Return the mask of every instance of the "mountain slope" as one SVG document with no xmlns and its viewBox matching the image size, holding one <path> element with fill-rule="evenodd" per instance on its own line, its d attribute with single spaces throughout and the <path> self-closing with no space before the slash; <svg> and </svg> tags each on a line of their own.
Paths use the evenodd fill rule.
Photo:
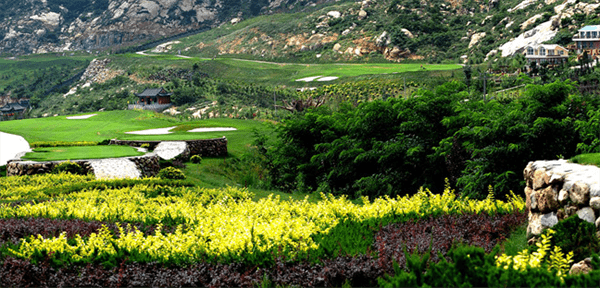
<svg viewBox="0 0 600 288">
<path fill-rule="evenodd" d="M 434 0 L 430 1 L 408 0 L 367 0 L 360 2 L 349 1 L 335 3 L 312 12 L 261 16 L 235 24 L 227 24 L 190 38 L 172 48 L 187 51 L 187 55 L 201 55 L 209 57 L 216 54 L 235 54 L 268 59 L 295 59 L 308 62 L 320 61 L 379 60 L 425 59 L 431 62 L 447 61 L 480 63 L 497 54 L 505 56 L 513 55 L 518 49 L 530 44 L 540 44 L 548 41 L 561 44 L 568 44 L 576 30 L 584 25 L 599 24 L 600 4 L 598 0 L 579 1 L 573 0 L 489 0 Z"/>
<path fill-rule="evenodd" d="M 306 1 L 288 0 L 23 0 L 19 1 L 4 0 L 0 2 L 0 53 L 20 54 L 113 48 L 144 42 L 158 38 L 197 29 L 214 27 L 233 18 L 247 18 L 266 13 L 272 13 L 282 10 L 287 10 L 295 4 L 301 5 Z"/>
</svg>

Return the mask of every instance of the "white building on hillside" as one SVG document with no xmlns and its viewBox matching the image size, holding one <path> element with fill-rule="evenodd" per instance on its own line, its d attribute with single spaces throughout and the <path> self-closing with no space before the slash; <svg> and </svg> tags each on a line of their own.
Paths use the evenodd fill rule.
<svg viewBox="0 0 600 288">
<path fill-rule="evenodd" d="M 592 52 L 597 52 L 600 47 L 600 25 L 588 25 L 579 30 L 577 34 L 572 39 L 576 44 L 578 53 L 583 53 L 583 51 L 588 51 L 588 54 L 598 54 Z"/>
<path fill-rule="evenodd" d="M 525 47 L 525 57 L 529 63 L 536 62 L 538 65 L 543 63 L 547 63 L 550 65 L 558 65 L 567 61 L 568 57 L 568 49 L 556 44 L 541 44 L 543 45 L 529 46 Z"/>
</svg>

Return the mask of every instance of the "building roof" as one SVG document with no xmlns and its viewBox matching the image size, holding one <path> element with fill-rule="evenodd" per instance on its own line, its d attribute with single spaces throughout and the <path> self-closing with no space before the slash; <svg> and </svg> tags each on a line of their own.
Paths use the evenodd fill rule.
<svg viewBox="0 0 600 288">
<path fill-rule="evenodd" d="M 22 106 L 17 103 L 8 103 L 8 104 L 0 108 L 1 113 L 2 112 L 19 111 L 25 110 L 26 108 Z"/>
<path fill-rule="evenodd" d="M 557 44 L 541 44 L 539 45 L 533 45 L 525 47 L 528 48 L 530 47 L 536 49 L 534 48 L 538 48 L 542 47 L 546 49 L 547 50 L 555 50 L 557 48 L 561 48 L 565 50 L 567 50 L 567 49 Z"/>
<path fill-rule="evenodd" d="M 588 25 L 579 30 L 580 31 L 600 31 L 600 25 Z"/>
<path fill-rule="evenodd" d="M 165 93 L 167 92 L 163 89 L 165 88 L 159 87 L 161 88 L 150 88 L 146 89 L 141 93 L 134 94 L 139 97 L 147 97 L 166 96 L 170 96 L 173 94 L 171 93 Z"/>
</svg>

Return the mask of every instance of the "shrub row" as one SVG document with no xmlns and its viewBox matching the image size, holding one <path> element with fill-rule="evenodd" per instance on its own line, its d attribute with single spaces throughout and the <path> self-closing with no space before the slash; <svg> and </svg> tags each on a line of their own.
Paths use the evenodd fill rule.
<svg viewBox="0 0 600 288">
<path fill-rule="evenodd" d="M 76 141 L 72 142 L 66 141 L 36 141 L 30 143 L 30 147 L 32 148 L 53 147 L 63 147 L 84 146 L 94 146 L 99 144 L 99 142 L 89 141 Z"/>
</svg>

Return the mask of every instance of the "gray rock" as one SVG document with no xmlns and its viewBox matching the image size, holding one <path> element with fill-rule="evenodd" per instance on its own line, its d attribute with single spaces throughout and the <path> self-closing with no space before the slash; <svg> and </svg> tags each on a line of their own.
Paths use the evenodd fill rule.
<svg viewBox="0 0 600 288">
<path fill-rule="evenodd" d="M 550 228 L 557 224 L 558 222 L 557 214 L 554 212 L 550 212 L 552 213 L 543 214 L 540 219 L 540 224 L 541 222 L 542 229 Z"/>
<path fill-rule="evenodd" d="M 580 219 L 587 221 L 591 223 L 594 223 L 596 219 L 594 211 L 591 207 L 584 207 L 577 211 L 577 215 L 578 215 Z"/>
</svg>

